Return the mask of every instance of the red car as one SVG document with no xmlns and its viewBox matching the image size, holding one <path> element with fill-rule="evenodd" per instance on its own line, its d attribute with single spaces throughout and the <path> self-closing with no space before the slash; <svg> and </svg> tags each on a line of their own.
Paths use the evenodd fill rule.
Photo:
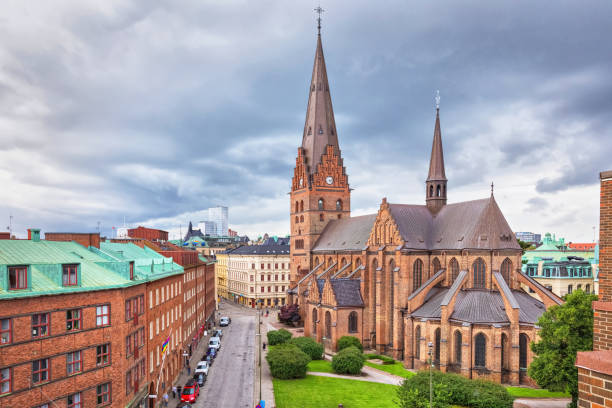
<svg viewBox="0 0 612 408">
<path fill-rule="evenodd" d="M 199 395 L 199 391 L 200 389 L 198 383 L 194 379 L 190 379 L 183 388 L 181 395 L 181 401 L 185 402 L 194 403 Z"/>
</svg>

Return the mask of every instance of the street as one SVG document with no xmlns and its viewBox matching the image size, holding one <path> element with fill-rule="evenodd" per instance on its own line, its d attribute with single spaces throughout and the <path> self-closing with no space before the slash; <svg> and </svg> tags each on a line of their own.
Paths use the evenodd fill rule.
<svg viewBox="0 0 612 408">
<path fill-rule="evenodd" d="M 254 311 L 226 302 L 219 304 L 219 316 L 231 316 L 231 324 L 226 327 L 222 327 L 223 333 L 220 352 L 212 365 L 206 382 L 194 407 L 203 408 L 250 408 L 254 406 L 253 400 L 254 368 L 256 340 L 255 336 L 256 324 L 256 316 Z"/>
</svg>

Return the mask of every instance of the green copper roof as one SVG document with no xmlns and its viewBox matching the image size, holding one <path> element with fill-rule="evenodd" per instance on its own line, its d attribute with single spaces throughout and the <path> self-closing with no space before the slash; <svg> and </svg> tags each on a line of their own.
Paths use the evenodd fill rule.
<svg viewBox="0 0 612 408">
<path fill-rule="evenodd" d="M 101 255 L 115 260 L 127 262 L 134 262 L 135 270 L 135 278 L 139 280 L 155 280 L 166 276 L 184 272 L 183 267 L 173 262 L 172 257 L 165 257 L 153 250 L 147 247 L 142 248 L 131 243 L 119 243 L 101 242 L 99 252 Z"/>
</svg>

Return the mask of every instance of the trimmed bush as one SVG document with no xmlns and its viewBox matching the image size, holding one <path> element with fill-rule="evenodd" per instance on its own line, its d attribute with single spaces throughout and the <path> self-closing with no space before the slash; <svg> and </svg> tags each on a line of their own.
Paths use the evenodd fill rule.
<svg viewBox="0 0 612 408">
<path fill-rule="evenodd" d="M 295 345 L 299 348 L 305 353 L 313 360 L 320 360 L 322 359 L 324 349 L 322 345 L 318 343 L 309 337 L 297 337 L 295 338 L 291 338 L 287 343 Z"/>
<path fill-rule="evenodd" d="M 297 347 L 297 346 L 290 344 L 284 344 L 276 346 L 271 346 L 266 356 L 266 359 L 269 365 L 271 373 L 274 378 L 282 379 L 303 378 L 306 376 L 307 366 L 311 358 Z"/>
<path fill-rule="evenodd" d="M 343 349 L 332 357 L 332 369 L 339 374 L 359 374 L 365 361 L 365 357 L 360 350 L 356 347 L 351 346 Z"/>
<path fill-rule="evenodd" d="M 284 329 L 281 329 L 273 331 L 267 331 L 268 346 L 273 346 L 285 343 L 292 337 L 292 334 L 288 331 Z"/>
<path fill-rule="evenodd" d="M 504 387 L 499 384 L 483 380 L 471 380 L 456 374 L 446 374 L 436 370 L 432 372 L 434 389 L 439 388 L 439 400 L 436 405 L 441 407 L 450 404 L 478 408 L 498 407 L 501 408 L 511 408 L 513 404 L 513 398 Z M 402 401 L 402 395 L 410 397 L 412 399 L 416 398 L 414 392 L 418 392 L 418 397 L 427 400 L 429 399 L 429 370 L 422 370 L 415 375 L 405 380 L 398 391 L 398 398 Z"/>
<path fill-rule="evenodd" d="M 384 355 L 374 354 L 365 354 L 366 359 L 370 360 L 373 359 L 378 359 L 382 361 L 382 364 L 387 365 L 394 364 L 395 360 L 392 358 Z"/>
<path fill-rule="evenodd" d="M 361 343 L 356 337 L 350 336 L 341 336 L 337 343 L 337 347 L 338 351 L 340 351 L 345 348 L 353 346 L 357 348 L 362 352 L 363 351 L 363 347 Z"/>
</svg>

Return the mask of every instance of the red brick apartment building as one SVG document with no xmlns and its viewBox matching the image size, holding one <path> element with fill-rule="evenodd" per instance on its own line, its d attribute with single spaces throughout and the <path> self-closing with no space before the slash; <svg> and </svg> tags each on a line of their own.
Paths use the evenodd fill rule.
<svg viewBox="0 0 612 408">
<path fill-rule="evenodd" d="M 163 255 L 149 248 L 158 244 L 138 239 L 131 242 L 100 242 L 98 234 L 78 234 L 50 233 L 45 236 L 56 241 L 41 241 L 39 230 L 31 230 L 30 240 L 0 240 L 0 407 L 24 406 L 34 408 L 67 407 L 153 407 L 158 400 L 148 398 L 149 394 L 161 395 L 171 387 L 182 366 L 183 345 L 214 311 L 214 265 L 202 261 L 195 251 L 186 251 L 176 259 L 187 265 L 187 270 L 193 277 L 193 287 L 189 287 L 183 267 L 173 260 L 176 254 Z M 194 311 L 189 324 L 195 328 L 187 334 L 184 330 L 186 307 Z M 190 305 L 184 296 L 188 289 L 194 289 L 196 294 Z M 166 339 L 168 344 L 166 353 L 161 352 Z"/>
<path fill-rule="evenodd" d="M 600 225 L 599 248 L 600 253 L 599 274 L 599 300 L 594 302 L 592 306 L 594 311 L 594 327 L 593 352 L 579 352 L 576 361 L 578 369 L 579 393 L 579 407 L 588 408 L 595 408 L 612 407 L 612 171 L 600 172 Z"/>
<path fill-rule="evenodd" d="M 132 229 L 128 229 L 128 236 L 131 238 L 139 238 L 148 240 L 153 241 L 168 241 L 168 232 L 163 230 L 147 228 L 140 226 Z"/>
</svg>

